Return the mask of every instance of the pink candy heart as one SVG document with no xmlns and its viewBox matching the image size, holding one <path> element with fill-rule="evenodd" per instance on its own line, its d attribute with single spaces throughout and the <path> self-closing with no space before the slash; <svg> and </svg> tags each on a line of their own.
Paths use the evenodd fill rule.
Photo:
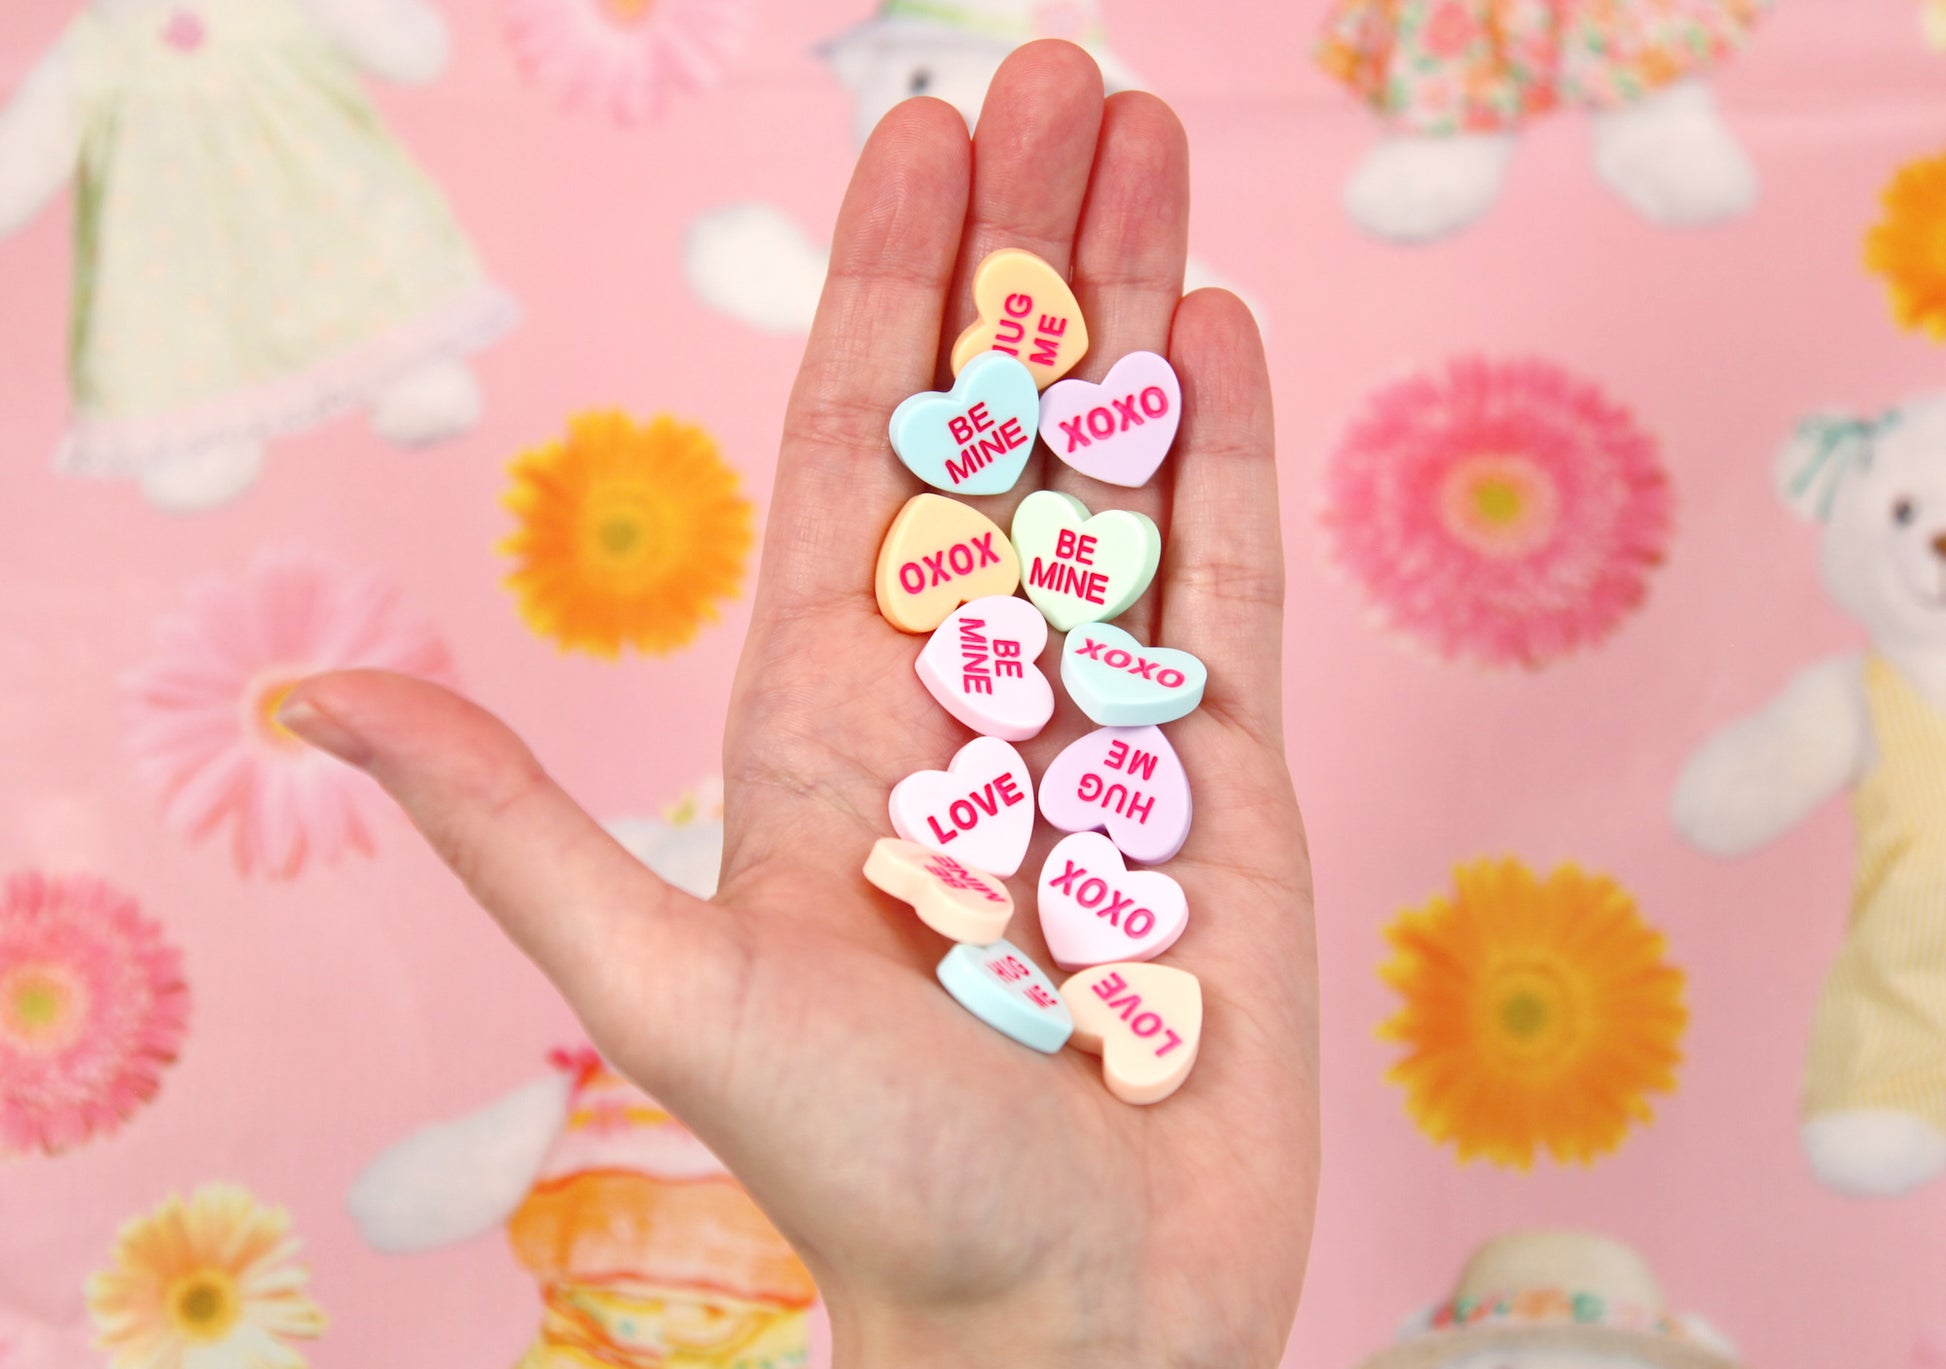
<svg viewBox="0 0 1946 1369">
<path fill-rule="evenodd" d="M 1073 379 L 1059 381 L 1041 396 L 1040 435 L 1052 451 L 1070 467 L 1105 483 L 1132 488 L 1143 486 L 1161 464 L 1177 435 L 1182 411 L 1180 383 L 1168 360 L 1157 354 L 1140 350 L 1120 358 L 1099 384 Z"/>
<path fill-rule="evenodd" d="M 1192 811 L 1190 787 L 1179 757 L 1157 726 L 1099 728 L 1067 746 L 1042 775 L 1039 796 L 1041 814 L 1058 829 L 1068 832 L 1104 830 L 1126 856 L 1141 863 L 1156 864 L 1169 860 L 1181 849 L 1190 828 Z"/>
<path fill-rule="evenodd" d="M 1041 612 L 1026 600 L 1008 596 L 989 596 L 971 601 L 950 614 L 934 632 L 916 662 L 916 672 L 934 698 L 954 717 L 980 734 L 1012 742 L 1036 737 L 1053 713 L 1054 698 L 1051 684 L 1035 663 L 1046 643 L 1048 624 Z"/>
<path fill-rule="evenodd" d="M 973 867 L 1004 877 L 1017 873 L 1032 836 L 1034 825 L 1033 785 L 1025 761 L 1010 743 L 996 738 L 980 736 L 956 752 L 947 771 L 925 770 L 908 776 L 892 789 L 889 802 L 891 822 L 900 838 L 958 858 Z"/>
<path fill-rule="evenodd" d="M 1130 871 L 1112 842 L 1098 832 L 1082 832 L 1064 838 L 1053 848 L 1043 866 L 1037 891 L 1040 923 L 1052 958 L 1065 970 L 1111 963 L 1146 961 L 1168 949 L 1181 936 L 1188 919 L 1186 896 L 1176 880 L 1159 871 Z"/>
</svg>

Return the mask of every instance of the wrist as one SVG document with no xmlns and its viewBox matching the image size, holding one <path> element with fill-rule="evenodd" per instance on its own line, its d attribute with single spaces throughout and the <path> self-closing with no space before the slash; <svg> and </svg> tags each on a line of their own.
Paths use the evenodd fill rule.
<svg viewBox="0 0 1946 1369">
<path fill-rule="evenodd" d="M 989 1365 L 1015 1369 L 1087 1369 L 1114 1364 L 1119 1369 L 1148 1363 L 1126 1329 L 1084 1325 L 1051 1317 L 1041 1310 L 1005 1303 L 963 1305 L 948 1309 L 829 1308 L 833 1340 L 833 1369 L 968 1369 Z"/>
</svg>

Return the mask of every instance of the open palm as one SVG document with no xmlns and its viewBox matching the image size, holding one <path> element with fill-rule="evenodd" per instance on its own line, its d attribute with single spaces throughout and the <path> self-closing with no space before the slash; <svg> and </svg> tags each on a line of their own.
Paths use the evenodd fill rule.
<svg viewBox="0 0 1946 1369">
<path fill-rule="evenodd" d="M 284 716 L 297 733 L 371 772 L 576 1008 L 603 1054 L 681 1116 L 724 1159 L 807 1260 L 830 1307 L 840 1364 L 1272 1365 L 1293 1320 L 1309 1244 L 1317 1167 L 1316 982 L 1304 837 L 1281 746 L 1281 568 L 1268 378 L 1249 312 L 1220 291 L 1183 297 L 1189 163 L 1182 129 L 1165 104 L 1139 93 L 1103 99 L 1099 73 L 1080 49 L 1052 41 L 1020 49 L 996 75 L 974 140 L 950 106 L 917 98 L 889 113 L 863 152 L 836 230 L 829 278 L 788 415 L 760 585 L 730 713 L 724 877 L 713 904 L 675 892 L 634 861 L 568 798 L 501 723 L 434 685 L 365 671 L 319 676 L 295 692 Z M 970 273 L 986 254 L 1006 245 L 1032 250 L 1069 275 L 1092 334 L 1086 379 L 1138 348 L 1168 354 L 1183 380 L 1184 422 L 1173 453 L 1147 489 L 1111 490 L 1037 454 L 1013 494 L 974 502 L 1004 527 L 1020 495 L 1043 486 L 1150 514 L 1164 531 L 1164 560 L 1154 588 L 1119 622 L 1145 641 L 1196 652 L 1211 670 L 1203 707 L 1169 729 L 1196 792 L 1196 825 L 1169 871 L 1187 891 L 1192 921 L 1166 962 L 1199 975 L 1206 1005 L 1202 1058 L 1180 1093 L 1154 1108 L 1128 1107 L 1105 1091 L 1095 1056 L 1030 1052 L 955 1005 L 931 975 L 947 944 L 860 875 L 898 779 L 942 764 L 969 736 L 929 698 L 911 670 L 922 639 L 897 633 L 878 614 L 870 585 L 879 538 L 916 483 L 890 455 L 885 422 L 900 399 L 949 382 L 943 354 L 971 315 Z M 1035 772 L 1089 724 L 1065 702 L 1042 737 L 1021 748 Z M 1053 835 L 1041 833 L 1013 887 L 1023 909 Z M 1044 968 L 1052 965 L 1030 911 L 1009 932 Z"/>
</svg>

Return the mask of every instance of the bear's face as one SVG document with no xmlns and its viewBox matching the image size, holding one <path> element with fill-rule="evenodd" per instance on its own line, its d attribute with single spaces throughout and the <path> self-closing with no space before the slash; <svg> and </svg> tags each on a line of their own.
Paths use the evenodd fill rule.
<svg viewBox="0 0 1946 1369">
<path fill-rule="evenodd" d="M 1866 626 L 1877 644 L 1946 649 L 1946 398 L 1909 406 L 1877 436 L 1867 457 L 1853 462 L 1834 492 L 1821 552 L 1822 576 L 1833 599 Z"/>
<path fill-rule="evenodd" d="M 835 72 L 854 93 L 853 131 L 856 143 L 861 146 L 881 117 L 900 101 L 918 94 L 945 100 L 959 110 L 971 127 L 977 119 L 989 82 L 1011 48 L 1006 42 L 944 32 L 890 29 L 840 39 L 826 54 Z"/>
</svg>

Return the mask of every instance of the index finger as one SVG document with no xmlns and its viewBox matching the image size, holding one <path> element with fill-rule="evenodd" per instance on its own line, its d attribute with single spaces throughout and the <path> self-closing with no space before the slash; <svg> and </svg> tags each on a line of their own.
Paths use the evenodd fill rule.
<svg viewBox="0 0 1946 1369">
<path fill-rule="evenodd" d="M 759 621 L 792 614 L 805 605 L 871 598 L 871 570 L 883 524 L 877 517 L 860 519 L 858 511 L 891 509 L 914 491 L 914 482 L 890 455 L 887 420 L 900 401 L 931 386 L 946 296 L 957 258 L 970 181 L 970 142 L 965 121 L 950 105 L 919 97 L 897 105 L 877 126 L 860 157 L 837 221 L 828 276 L 787 413 L 755 611 Z"/>
</svg>

